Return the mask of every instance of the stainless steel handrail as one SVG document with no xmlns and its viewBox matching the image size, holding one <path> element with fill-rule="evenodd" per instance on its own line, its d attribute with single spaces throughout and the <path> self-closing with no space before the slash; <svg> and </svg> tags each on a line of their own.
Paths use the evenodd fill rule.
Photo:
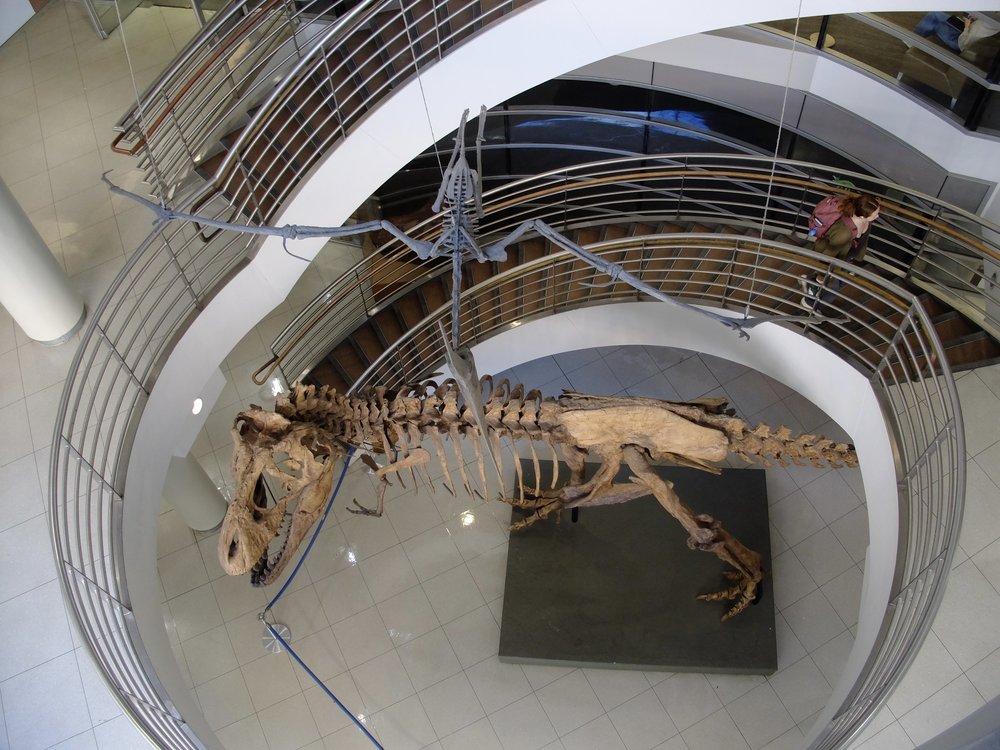
<svg viewBox="0 0 1000 750">
<path fill-rule="evenodd" d="M 964 500 L 964 435 L 957 392 L 930 319 L 912 294 L 875 275 L 840 262 L 831 263 L 831 273 L 845 285 L 827 307 L 828 316 L 846 319 L 847 323 L 827 323 L 808 329 L 806 334 L 847 358 L 866 375 L 883 404 L 883 415 L 897 450 L 901 514 L 895 581 L 883 619 L 880 638 L 854 687 L 813 741 L 809 750 L 833 750 L 858 734 L 890 694 L 917 653 L 943 597 L 945 579 L 958 544 Z M 577 282 L 588 267 L 563 250 L 492 278 L 462 293 L 462 330 L 474 332 L 463 342 L 473 346 L 515 323 L 569 309 L 637 298 L 634 289 L 621 283 L 601 288 L 579 286 Z M 748 305 L 754 314 L 788 314 L 791 299 L 798 299 L 798 270 L 804 266 L 829 262 L 809 251 L 799 254 L 782 243 L 734 238 L 724 257 L 713 259 L 724 266 L 691 301 L 719 306 Z M 441 363 L 444 354 L 436 326 L 450 316 L 450 303 L 433 310 L 391 347 L 357 381 L 356 388 L 386 382 L 416 382 Z M 590 251 L 611 257 L 649 285 L 673 293 L 690 285 L 691 260 L 697 257 L 702 238 L 684 237 L 689 254 L 680 258 L 670 249 L 663 258 L 656 253 L 661 241 L 671 247 L 677 237 L 627 238 L 590 246 Z M 768 266 L 768 280 L 759 282 L 754 271 L 763 264 Z M 720 248 L 717 236 L 710 248 L 717 254 Z"/>
<path fill-rule="evenodd" d="M 205 302 L 256 247 L 242 238 L 220 235 L 206 237 L 193 226 L 161 226 L 137 249 L 93 312 L 67 380 L 56 419 L 50 474 L 52 532 L 59 571 L 69 610 L 113 695 L 152 742 L 168 749 L 202 747 L 167 695 L 152 669 L 132 612 L 128 578 L 122 562 L 122 515 L 127 499 L 123 495 L 134 430 L 159 371 L 177 339 Z M 427 47 L 415 59 L 446 54 L 447 47 L 476 32 L 476 20 L 455 19 L 455 9 L 467 11 L 467 5 L 435 3 L 433 25 L 418 32 Z M 186 150 L 192 163 L 213 127 L 202 121 L 196 139 L 179 120 L 161 133 L 163 149 Z M 231 218 L 236 200 L 212 192 L 198 210 L 218 218 Z M 284 194 L 308 171 L 300 167 L 279 171 L 274 180 Z M 248 153 L 242 154 L 239 167 L 249 172 L 265 166 L 273 156 Z M 208 84 L 189 88 L 211 102 L 219 90 Z M 389 92 L 380 88 L 375 95 L 358 94 L 370 108 Z M 511 11 L 513 3 L 486 4 L 496 16 Z M 205 43 L 224 30 L 215 24 L 198 37 Z M 392 56 L 400 53 L 371 37 L 373 44 Z M 360 279 L 352 287 L 360 297 L 369 293 Z M 455 36 L 445 25 L 453 19 L 464 34 Z M 260 3 L 246 1 L 230 8 L 253 9 Z M 350 49 L 362 63 L 371 52 Z M 246 179 L 244 185 L 252 188 L 260 178 Z M 937 391 L 954 394 L 946 382 Z M 163 89 L 152 96 L 171 99 Z M 961 465 L 948 478 L 961 477 Z M 194 197 L 178 205 L 189 209 Z M 183 86 L 184 73 L 173 77 Z M 943 421 L 954 426 L 953 416 Z"/>
<path fill-rule="evenodd" d="M 826 175 L 829 170 L 804 163 L 751 156 L 690 154 L 656 158 L 646 156 L 593 162 L 530 177 L 490 190 L 483 196 L 487 215 L 479 224 L 483 241 L 504 235 L 526 219 L 535 218 L 564 229 L 611 222 L 643 220 L 653 223 L 679 220 L 729 226 L 739 222 L 747 230 L 786 234 L 803 242 L 809 210 L 823 195 L 844 190 Z M 1000 290 L 987 280 L 985 264 L 1000 265 L 1000 245 L 992 238 L 1000 236 L 992 224 L 921 193 L 905 193 L 892 183 L 858 174 L 840 173 L 884 200 L 881 220 L 874 225 L 867 259 L 887 276 L 912 283 L 966 314 L 995 337 L 1000 339 Z M 341 278 L 334 281 L 274 339 L 271 361 L 254 376 L 262 384 L 277 365 L 288 380 L 298 378 L 375 309 L 380 309 L 431 270 L 411 263 L 405 246 L 390 240 L 377 254 L 363 260 Z M 436 238 L 441 225 L 440 216 L 431 216 L 409 232 L 422 240 Z"/>
</svg>

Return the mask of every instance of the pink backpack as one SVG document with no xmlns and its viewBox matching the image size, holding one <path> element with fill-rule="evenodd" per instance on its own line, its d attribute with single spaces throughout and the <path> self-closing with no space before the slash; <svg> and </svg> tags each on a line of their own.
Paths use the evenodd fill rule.
<svg viewBox="0 0 1000 750">
<path fill-rule="evenodd" d="M 853 222 L 847 221 L 839 206 L 840 196 L 827 196 L 818 203 L 810 216 L 808 236 L 811 240 L 821 238 L 838 220 L 844 219 L 852 232 L 852 239 L 856 238 L 857 229 Z"/>
</svg>

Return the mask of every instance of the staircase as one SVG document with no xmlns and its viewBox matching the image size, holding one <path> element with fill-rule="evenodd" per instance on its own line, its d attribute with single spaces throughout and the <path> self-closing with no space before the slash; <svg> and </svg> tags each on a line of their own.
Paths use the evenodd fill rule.
<svg viewBox="0 0 1000 750">
<path fill-rule="evenodd" d="M 562 233 L 581 246 L 629 238 L 648 237 L 659 245 L 670 244 L 670 234 L 678 234 L 677 245 L 684 248 L 682 237 L 692 233 L 721 235 L 719 245 L 702 248 L 698 257 L 671 256 L 669 252 L 645 253 L 639 244 L 603 257 L 634 270 L 640 268 L 652 279 L 669 270 L 673 279 L 681 269 L 684 281 L 665 280 L 657 285 L 665 292 L 692 302 L 715 300 L 714 290 L 723 282 L 735 309 L 746 303 L 750 275 L 732 271 L 731 265 L 751 269 L 757 259 L 752 251 L 737 251 L 735 265 L 731 237 L 759 238 L 758 230 L 745 230 L 729 225 L 710 225 L 698 222 L 638 221 L 575 228 Z M 362 323 L 310 370 L 309 381 L 318 385 L 327 384 L 344 393 L 389 348 L 429 314 L 451 303 L 451 265 L 444 262 L 428 280 L 404 289 L 372 286 L 380 310 Z M 521 287 L 517 300 L 501 290 L 487 291 L 472 302 L 475 321 L 490 330 L 501 320 L 529 319 L 538 314 L 586 305 L 593 299 L 596 290 L 584 285 L 605 282 L 593 268 L 581 261 L 573 264 L 568 281 Z M 463 270 L 463 288 L 469 288 L 505 272 L 562 250 L 540 237 L 528 237 L 509 248 L 506 262 L 467 262 Z M 758 267 L 755 280 L 756 292 L 781 300 L 786 314 L 797 315 L 800 290 L 787 287 L 788 274 L 802 270 L 792 258 L 784 262 L 768 259 Z M 644 297 L 622 281 L 598 290 L 602 299 L 640 299 Z M 408 341 L 402 353 L 435 350 L 439 345 L 429 334 Z M 773 234 L 764 238 L 789 240 L 785 235 Z"/>
</svg>

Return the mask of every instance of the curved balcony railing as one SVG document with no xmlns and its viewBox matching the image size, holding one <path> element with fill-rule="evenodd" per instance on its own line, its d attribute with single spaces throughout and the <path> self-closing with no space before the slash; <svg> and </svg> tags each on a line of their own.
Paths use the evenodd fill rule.
<svg viewBox="0 0 1000 750">
<path fill-rule="evenodd" d="M 324 143 L 333 144 L 399 83 L 489 22 L 521 5 L 517 2 L 363 2 L 336 22 L 306 12 L 313 4 L 239 0 L 218 15 L 148 96 L 141 110 L 122 123 L 128 134 L 120 146 L 145 158 L 154 183 L 166 190 L 177 188 L 175 206 L 189 209 L 199 197 L 201 213 L 250 219 L 268 215 L 253 206 L 263 173 L 278 187 L 275 208 L 309 169 L 298 164 L 274 172 L 264 169 L 276 158 L 270 150 L 254 151 L 276 106 L 329 120 L 336 128 Z M 108 687 L 126 712 L 154 744 L 171 750 L 203 747 L 156 677 L 135 621 L 121 552 L 125 480 L 134 431 L 159 372 L 175 342 L 219 286 L 257 247 L 244 238 L 217 234 L 208 238 L 195 227 L 164 225 L 138 247 L 92 313 L 66 383 L 56 419 L 50 474 L 51 520 L 58 567 L 69 610 Z M 884 358 L 867 365 L 887 386 L 887 397 L 901 415 L 903 401 L 921 403 L 898 428 L 897 441 L 916 456 L 923 445 L 927 471 L 915 471 L 908 484 L 920 522 L 901 531 L 909 535 L 933 528 L 933 535 L 913 539 L 905 547 L 920 554 L 904 562 L 904 570 L 916 570 L 920 560 L 933 560 L 925 574 L 935 583 L 953 547 L 962 484 L 961 433 L 953 387 L 946 369 L 927 370 L 927 362 L 945 361 L 920 309 L 910 307 L 903 330 L 915 332 L 883 347 Z M 899 591 L 898 619 L 887 620 L 887 634 L 900 649 L 897 660 L 876 663 L 825 748 L 855 729 L 904 668 L 939 596 L 939 586 Z M 929 239 L 916 241 L 932 267 L 945 267 L 929 249 L 937 236 L 958 243 L 968 257 L 993 262 L 996 248 L 976 238 L 983 222 L 920 195 L 917 209 L 887 185 L 884 192 L 896 196 L 895 220 L 909 216 Z M 678 216 L 693 210 L 706 217 L 719 210 L 732 212 L 734 221 L 761 223 L 769 161 L 741 162 L 736 174 L 714 176 L 715 188 L 725 179 L 746 185 L 744 198 L 686 200 Z M 242 122 L 241 146 L 217 176 L 240 181 L 249 194 L 213 192 L 206 198 L 185 190 L 187 178 L 213 137 Z M 298 105 L 293 95 L 303 92 L 309 72 L 326 71 L 333 50 L 360 65 L 339 67 L 352 78 L 335 84 L 341 92 Z M 784 219 L 794 228 L 791 205 L 806 206 L 810 181 L 816 196 L 827 187 L 794 164 L 787 195 L 774 194 L 789 206 Z M 579 212 L 625 178 L 609 176 L 573 192 Z M 388 85 L 363 73 L 383 52 L 402 62 Z M 261 39 L 287 55 L 284 65 L 254 59 L 251 48 Z M 537 196 L 551 223 L 559 225 L 554 182 Z M 705 175 L 706 167 L 688 164 L 682 178 L 685 196 Z M 345 296 L 369 294 L 368 282 L 359 277 L 343 287 Z M 620 211 L 624 204 L 605 210 L 591 209 L 592 221 Z M 273 92 L 256 114 L 247 114 L 265 90 Z M 496 205 L 496 212 L 509 211 L 508 224 L 521 216 L 513 206 Z M 897 376 L 904 368 L 925 378 L 915 381 Z M 316 33 L 306 50 L 302 28 Z M 277 75 L 284 76 L 276 89 L 266 87 Z M 872 289 L 890 289 L 872 276 Z M 813 264 L 821 260 L 806 253 L 801 257 Z M 224 52 L 213 59 L 212 50 L 220 45 Z M 777 220 L 767 207 L 767 225 Z"/>
<path fill-rule="evenodd" d="M 740 225 L 747 231 L 786 235 L 803 245 L 810 208 L 825 195 L 843 189 L 824 168 L 798 162 L 776 161 L 753 156 L 700 154 L 658 158 L 640 157 L 589 163 L 516 181 L 485 193 L 486 217 L 479 223 L 482 240 L 502 236 L 531 217 L 563 229 L 624 220 L 638 220 Z M 989 274 L 1000 265 L 1000 252 L 993 224 L 925 195 L 902 192 L 897 186 L 864 175 L 841 172 L 837 179 L 848 178 L 861 189 L 883 197 L 882 217 L 873 227 L 866 260 L 887 277 L 905 281 L 932 294 L 972 319 L 995 337 L 1000 338 L 1000 292 Z M 392 240 L 325 289 L 272 343 L 273 359 L 254 376 L 262 384 L 277 366 L 290 381 L 297 378 L 362 322 L 430 273 L 445 272 L 444 262 L 436 270 L 410 262 L 406 248 Z M 437 235 L 441 219 L 431 216 L 408 232 L 423 240 Z"/>
<path fill-rule="evenodd" d="M 838 748 L 860 731 L 906 671 L 928 631 L 943 594 L 945 578 L 958 542 L 964 496 L 964 438 L 954 381 L 946 365 L 941 365 L 939 344 L 931 322 L 912 294 L 856 267 L 834 262 L 830 272 L 845 285 L 831 303 L 829 314 L 845 322 L 810 327 L 808 335 L 846 357 L 865 374 L 884 405 L 882 412 L 897 451 L 901 502 L 898 555 L 890 600 L 884 614 L 879 639 L 848 695 L 809 747 L 813 750 Z M 781 243 L 741 239 L 730 240 L 728 249 L 717 237 L 666 236 L 621 239 L 588 247 L 591 251 L 614 261 L 651 286 L 705 305 L 747 308 L 754 314 L 788 314 L 789 299 L 798 299 L 798 269 L 827 261 L 806 250 L 803 254 Z M 461 330 L 470 332 L 463 342 L 472 346 L 506 329 L 513 323 L 578 307 L 643 298 L 626 284 L 581 288 L 579 281 L 589 276 L 591 268 L 562 250 L 482 282 L 462 293 Z M 374 363 L 356 385 L 419 381 L 445 358 L 437 325 L 451 316 L 449 303 L 432 311 Z M 706 251 L 711 251 L 713 270 L 694 293 L 690 281 Z"/>
<path fill-rule="evenodd" d="M 1000 57 L 1000 22 L 983 13 L 973 13 L 976 22 L 997 29 L 997 34 L 985 36 L 960 51 L 949 48 L 934 35 L 925 39 L 914 32 L 924 12 L 887 12 L 809 17 L 803 19 L 768 22 L 757 27 L 791 38 L 797 30 L 796 42 L 819 49 L 846 64 L 863 69 L 878 76 L 891 85 L 897 85 L 943 112 L 966 128 L 995 135 L 1000 133 Z"/>
<path fill-rule="evenodd" d="M 234 205 L 233 216 L 265 222 L 316 162 L 335 143 L 349 134 L 378 102 L 462 42 L 531 0 L 363 0 L 339 17 L 330 14 L 328 0 L 289 3 L 282 0 L 237 0 L 200 32 L 175 63 L 144 95 L 141 104 L 118 123 L 122 131 L 115 148 L 143 157 L 149 182 L 200 207 L 221 190 Z M 204 165 L 221 138 L 228 142 L 222 160 L 211 164 L 207 182 L 189 180 L 194 169 Z"/>
</svg>

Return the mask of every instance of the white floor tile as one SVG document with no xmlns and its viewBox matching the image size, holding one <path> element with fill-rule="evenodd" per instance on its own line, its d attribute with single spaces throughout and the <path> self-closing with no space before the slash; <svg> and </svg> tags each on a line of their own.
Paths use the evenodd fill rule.
<svg viewBox="0 0 1000 750">
<path fill-rule="evenodd" d="M 794 721 L 770 685 L 765 682 L 726 706 L 726 710 L 747 743 L 755 750 L 765 746 L 795 726 Z"/>
<path fill-rule="evenodd" d="M 311 742 L 321 738 L 306 701 L 302 695 L 297 695 L 282 702 L 269 707 L 258 713 L 258 717 L 270 750 L 296 750 Z"/>
<path fill-rule="evenodd" d="M 5 602 L 29 591 L 56 578 L 56 569 L 51 550 L 51 541 L 49 524 L 46 516 L 39 515 L 0 532 L 0 569 L 8 571 L 20 568 L 23 572 L 18 575 L 0 575 L 0 602 Z"/>
<path fill-rule="evenodd" d="M 108 690 L 102 675 L 98 671 L 88 649 L 84 647 L 77 647 L 75 651 L 78 667 L 86 699 L 91 721 L 95 725 L 114 719 L 122 714 L 122 708 Z"/>
<path fill-rule="evenodd" d="M 966 675 L 986 701 L 991 701 L 1000 695 L 1000 648 L 967 671 Z"/>
<path fill-rule="evenodd" d="M 465 750 L 469 748 L 476 748 L 476 750 L 504 750 L 488 718 L 485 717 L 442 739 L 441 744 L 442 750 Z"/>
<path fill-rule="evenodd" d="M 575 669 L 572 673 L 536 691 L 536 695 L 558 735 L 566 734 L 602 715 L 604 710 L 583 673 Z"/>
<path fill-rule="evenodd" d="M 608 716 L 603 715 L 560 738 L 565 750 L 626 750 L 626 747 Z"/>
<path fill-rule="evenodd" d="M 963 670 L 968 669 L 1000 647 L 1000 629 L 995 626 L 1000 620 L 1000 596 L 971 560 L 953 570 L 949 578 L 941 608 L 931 628 L 954 659 Z"/>
<path fill-rule="evenodd" d="M 419 581 L 402 547 L 397 545 L 360 562 L 358 567 L 375 603 L 384 601 L 417 585 Z"/>
<path fill-rule="evenodd" d="M 255 710 L 259 712 L 264 709 L 301 693 L 301 688 L 296 672 L 297 668 L 286 653 L 266 653 L 260 658 L 241 667 L 245 683 Z"/>
<path fill-rule="evenodd" d="M 483 718 L 485 714 L 467 678 L 462 672 L 424 689 L 419 692 L 420 701 L 426 712 L 436 733 L 440 737 L 446 736 Z"/>
<path fill-rule="evenodd" d="M 720 709 L 722 705 L 705 676 L 698 674 L 678 674 L 654 687 L 654 691 L 678 730 L 682 732 Z"/>
<path fill-rule="evenodd" d="M 195 688 L 195 693 L 203 711 L 206 720 L 214 730 L 246 718 L 254 713 L 254 707 L 241 670 L 236 669 L 228 673 Z"/>
<path fill-rule="evenodd" d="M 228 632 L 224 626 L 219 626 L 182 642 L 181 646 L 192 681 L 197 686 L 235 670 L 238 665 Z"/>
<path fill-rule="evenodd" d="M 256 715 L 252 715 L 217 731 L 216 735 L 226 748 L 239 748 L 247 750 L 269 750 L 261 727 Z"/>
<path fill-rule="evenodd" d="M 795 722 L 802 722 L 824 706 L 831 693 L 831 688 L 811 658 L 804 657 L 792 665 L 768 677 L 768 681 Z"/>
<path fill-rule="evenodd" d="M 854 643 L 854 635 L 848 630 L 837 636 L 813 651 L 810 656 L 823 675 L 829 685 L 834 686 L 840 677 Z"/>
<path fill-rule="evenodd" d="M 860 568 L 856 566 L 852 567 L 821 587 L 821 591 L 834 608 L 841 620 L 849 627 L 856 625 L 858 621 L 860 602 L 863 583 L 863 574 Z"/>
<path fill-rule="evenodd" d="M 767 681 L 763 675 L 743 675 L 711 674 L 706 676 L 713 689 L 721 702 L 725 706 Z"/>
<path fill-rule="evenodd" d="M 399 654 L 394 651 L 389 651 L 351 670 L 351 674 L 367 711 L 373 713 L 380 711 L 414 694 L 416 687 L 410 678 Z"/>
<path fill-rule="evenodd" d="M 442 527 L 438 526 L 405 541 L 403 546 L 418 577 L 422 581 L 426 581 L 463 563 L 463 558 L 446 530 Z"/>
<path fill-rule="evenodd" d="M 418 697 L 414 695 L 399 702 L 372 716 L 372 722 L 383 745 L 394 750 L 419 750 L 432 744 L 437 738 L 433 728 L 423 709 Z"/>
<path fill-rule="evenodd" d="M 8 738 L 11 748 L 22 748 L 26 750 L 46 748 L 90 729 L 91 721 L 75 656 L 71 651 L 1 682 L 0 687 Z M 59 696 L 59 700 L 52 700 L 55 695 Z"/>
<path fill-rule="evenodd" d="M 177 629 L 178 637 L 183 641 L 223 624 L 222 615 L 213 591 L 211 585 L 206 583 L 192 590 L 172 598 L 168 602 Z"/>
<path fill-rule="evenodd" d="M 817 589 L 816 584 L 809 575 L 805 568 L 792 550 L 787 550 L 773 558 L 771 574 L 774 590 L 774 602 L 777 610 L 782 611 L 793 603 L 803 598 Z"/>
<path fill-rule="evenodd" d="M 841 475 L 841 471 L 832 470 L 824 473 L 815 480 L 803 487 L 803 492 L 815 508 L 826 524 L 830 524 L 860 506 L 861 502 L 857 496 Z M 842 471 L 851 471 L 851 469 L 846 469 Z"/>
<path fill-rule="evenodd" d="M 340 646 L 349 667 L 354 668 L 392 649 L 392 642 L 376 608 L 372 607 L 351 617 L 333 624 L 333 631 Z"/>
<path fill-rule="evenodd" d="M 422 587 L 416 586 L 381 603 L 376 607 L 394 645 L 399 646 L 439 626 L 439 622 Z"/>
<path fill-rule="evenodd" d="M 446 624 L 443 629 L 453 649 L 463 668 L 468 668 L 490 657 L 496 657 L 499 646 L 500 630 L 488 606 L 483 606 Z"/>
<path fill-rule="evenodd" d="M 682 738 L 690 750 L 714 750 L 718 748 L 727 748 L 727 750 L 740 750 L 749 749 L 748 745 L 733 721 L 725 710 L 719 710 L 681 733 Z"/>
<path fill-rule="evenodd" d="M 613 709 L 647 690 L 651 685 L 643 672 L 635 670 L 595 669 L 582 669 L 584 674 L 606 711 Z"/>
<path fill-rule="evenodd" d="M 98 750 L 109 750 L 113 749 L 130 750 L 144 750 L 148 745 L 148 741 L 129 718 L 123 715 L 102 724 L 97 725 L 92 729 Z"/>
<path fill-rule="evenodd" d="M 846 627 L 821 591 L 817 590 L 781 610 L 782 614 L 806 651 L 812 651 L 846 630 Z"/>
<path fill-rule="evenodd" d="M 315 585 L 316 593 L 323 607 L 327 620 L 331 623 L 336 623 L 371 607 L 375 602 L 358 566 L 353 566 L 318 581 Z"/>
<path fill-rule="evenodd" d="M 821 587 L 854 566 L 854 562 L 829 528 L 824 528 L 793 547 L 796 557 L 800 560 L 814 582 Z"/>
<path fill-rule="evenodd" d="M 158 560 L 157 565 L 162 586 L 168 599 L 172 599 L 191 590 L 209 583 L 210 579 L 199 548 L 196 544 L 191 544 L 177 551 L 165 555 Z M 247 581 L 241 581 L 246 585 Z"/>
<path fill-rule="evenodd" d="M 478 664 L 464 670 L 481 704 L 487 714 L 491 714 L 523 698 L 532 693 L 532 689 L 520 666 L 516 664 L 503 663 L 493 659 L 486 659 Z"/>
<path fill-rule="evenodd" d="M 73 644 L 63 604 L 60 585 L 54 580 L 0 604 L 0 638 L 6 645 L 5 659 L 0 660 L 0 680 L 6 680 L 18 674 L 43 664 L 72 650 Z"/>
<path fill-rule="evenodd" d="M 774 503 L 769 509 L 770 519 L 786 542 L 793 546 L 800 543 L 813 534 L 823 529 L 826 524 L 816 509 L 809 501 L 803 492 L 799 490 Z"/>
<path fill-rule="evenodd" d="M 463 669 L 442 629 L 438 628 L 426 634 L 409 641 L 396 649 L 415 690 L 421 690 L 454 675 Z"/>
<path fill-rule="evenodd" d="M 369 713 L 351 674 L 347 672 L 323 681 L 325 688 L 330 691 L 344 707 L 338 706 L 322 688 L 316 685 L 305 689 L 303 693 L 318 731 L 323 738 L 354 726 L 354 719 L 367 720 Z"/>
<path fill-rule="evenodd" d="M 285 624 L 290 628 L 294 638 L 300 638 L 323 630 L 330 624 L 326 617 L 324 611 L 314 587 L 310 586 L 305 588 L 286 592 L 274 605 L 271 611 L 273 620 Z M 271 596 L 278 594 L 276 589 Z M 273 588 L 279 588 L 277 583 Z"/>
<path fill-rule="evenodd" d="M 481 606 L 486 603 L 467 568 L 462 565 L 422 583 L 425 592 L 439 620 L 445 624 Z"/>
<path fill-rule="evenodd" d="M 539 750 L 557 739 L 556 733 L 535 696 L 531 695 L 491 714 L 489 718 L 496 734 L 505 750 Z"/>
<path fill-rule="evenodd" d="M 1000 513 L 997 513 L 997 498 L 1000 494 L 997 483 L 1000 479 L 1000 470 L 996 467 L 1000 461 L 1000 447 L 994 446 L 986 451 L 978 458 L 967 462 L 965 507 L 960 539 L 961 546 L 968 554 L 973 555 L 1000 538 Z"/>
<path fill-rule="evenodd" d="M 982 706 L 985 701 L 965 675 L 961 675 L 915 708 L 900 717 L 899 722 L 910 739 L 917 745 L 926 742 Z"/>
<path fill-rule="evenodd" d="M 650 688 L 607 712 L 627 750 L 648 750 L 659 747 L 661 743 L 677 734 L 678 730 L 655 692 Z"/>
</svg>

